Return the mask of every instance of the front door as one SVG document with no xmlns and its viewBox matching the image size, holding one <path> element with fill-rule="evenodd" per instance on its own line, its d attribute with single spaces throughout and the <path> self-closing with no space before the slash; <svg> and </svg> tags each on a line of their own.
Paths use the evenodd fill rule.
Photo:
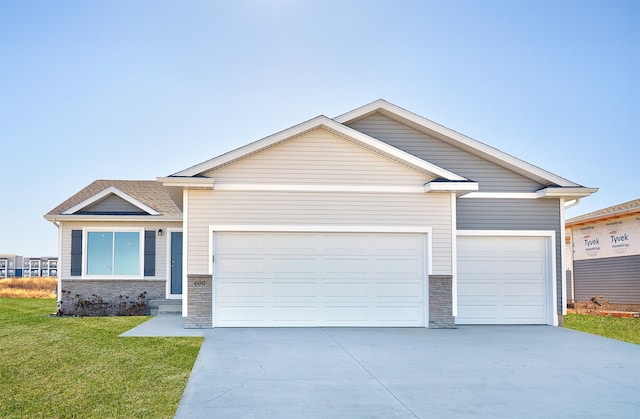
<svg viewBox="0 0 640 419">
<path fill-rule="evenodd" d="M 170 282 L 171 280 L 170 291 L 171 295 L 182 295 L 182 276 L 183 272 L 182 267 L 183 234 L 182 232 L 171 232 L 170 235 L 171 249 L 170 253 L 171 257 L 170 264 Z"/>
</svg>

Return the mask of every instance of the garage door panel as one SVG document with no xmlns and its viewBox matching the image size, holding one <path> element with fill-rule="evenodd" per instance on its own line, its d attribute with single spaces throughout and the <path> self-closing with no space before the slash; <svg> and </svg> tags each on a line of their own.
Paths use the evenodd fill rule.
<svg viewBox="0 0 640 419">
<path fill-rule="evenodd" d="M 409 275 L 412 277 L 421 273 L 423 269 L 423 261 L 416 258 L 403 258 L 397 257 L 395 258 L 376 258 L 373 265 L 376 273 L 384 274 Z"/>
<path fill-rule="evenodd" d="M 458 241 L 458 313 L 456 324 L 547 324 L 547 289 L 549 264 L 545 237 L 489 236 L 459 236 Z"/>
<path fill-rule="evenodd" d="M 463 304 L 467 298 L 476 298 L 484 296 L 493 296 L 499 293 L 498 285 L 494 282 L 478 281 L 473 282 L 459 283 L 458 286 L 458 292 L 459 304 Z"/>
<path fill-rule="evenodd" d="M 275 322 L 304 323 L 313 322 L 318 318 L 318 314 L 320 307 L 316 305 L 279 305 L 275 304 L 270 307 L 271 320 Z"/>
<path fill-rule="evenodd" d="M 270 292 L 274 299 L 296 299 L 301 298 L 310 299 L 315 297 L 318 293 L 321 287 L 318 282 L 313 282 L 300 280 L 298 281 L 273 281 L 269 288 Z"/>
<path fill-rule="evenodd" d="M 299 254 L 307 254 L 314 253 L 316 246 L 316 240 L 307 240 L 299 235 L 293 234 L 272 234 L 268 235 L 270 241 L 268 242 L 267 247 L 274 254 L 282 254 L 286 255 Z"/>
<path fill-rule="evenodd" d="M 526 299 L 530 300 L 532 299 L 538 301 L 544 296 L 544 286 L 538 282 L 527 283 L 525 282 L 505 282 L 503 286 L 503 296 L 516 299 Z"/>
<path fill-rule="evenodd" d="M 373 292 L 374 298 L 379 300 L 392 299 L 404 301 L 409 300 L 420 301 L 424 298 L 419 294 L 423 291 L 423 287 L 416 283 L 388 282 L 387 283 L 381 282 L 374 283 Z"/>
<path fill-rule="evenodd" d="M 216 262 L 217 268 L 220 273 L 237 277 L 247 274 L 259 274 L 264 273 L 267 261 L 262 257 L 247 257 L 225 256 L 217 259 Z"/>
<path fill-rule="evenodd" d="M 221 300 L 225 300 L 229 298 L 243 297 L 250 298 L 256 297 L 263 298 L 265 295 L 265 283 L 261 281 L 260 282 L 240 281 L 225 281 L 220 283 L 217 289 L 217 297 Z"/>
<path fill-rule="evenodd" d="M 423 234 L 320 233 L 214 233 L 214 246 L 217 253 L 214 265 L 215 326 L 253 326 L 425 326 L 424 286 L 425 282 L 425 243 Z M 252 236 L 262 236 L 262 240 L 257 240 Z M 249 254 L 241 254 L 245 249 Z M 242 243 L 246 238 L 248 245 Z"/>
<path fill-rule="evenodd" d="M 326 305 L 324 311 L 324 316 L 326 319 L 327 325 L 340 325 L 344 326 L 349 325 L 365 325 L 370 321 L 369 310 L 369 306 L 364 304 L 360 305 L 350 305 L 347 304 L 343 305 Z"/>
<path fill-rule="evenodd" d="M 389 323 L 400 324 L 404 323 L 408 325 L 415 322 L 420 321 L 420 317 L 424 315 L 421 309 L 418 305 L 412 305 L 408 306 L 404 305 L 400 305 L 396 306 L 392 305 L 387 306 L 383 305 L 379 305 L 374 310 L 374 317 L 382 324 Z"/>
<path fill-rule="evenodd" d="M 536 324 L 538 319 L 545 315 L 544 309 L 537 305 L 528 306 L 523 304 L 517 305 L 504 305 L 504 315 L 505 319 L 509 322 L 526 323 Z"/>
<path fill-rule="evenodd" d="M 478 275 L 483 273 L 486 274 L 493 275 L 495 268 L 495 263 L 492 258 L 492 261 L 482 260 L 466 260 L 464 264 L 460 265 L 458 272 L 460 274 L 468 274 L 470 273 Z M 463 258 L 463 256 L 459 255 L 459 258 Z"/>
<path fill-rule="evenodd" d="M 323 273 L 335 276 L 341 276 L 345 274 L 356 274 L 365 275 L 370 269 L 370 258 L 363 257 L 357 258 L 353 257 L 347 258 L 330 258 L 324 257 L 319 259 L 323 268 Z"/>
<path fill-rule="evenodd" d="M 285 258 L 280 257 L 271 259 L 271 271 L 275 274 L 315 274 L 317 271 L 317 262 L 315 258 L 305 257 L 291 257 Z"/>
<path fill-rule="evenodd" d="M 411 256 L 422 257 L 420 250 L 423 246 L 424 236 L 413 234 L 407 234 L 403 235 L 396 235 L 392 243 L 388 239 L 388 235 L 374 235 L 371 239 L 377 252 L 380 254 L 392 255 Z"/>
</svg>

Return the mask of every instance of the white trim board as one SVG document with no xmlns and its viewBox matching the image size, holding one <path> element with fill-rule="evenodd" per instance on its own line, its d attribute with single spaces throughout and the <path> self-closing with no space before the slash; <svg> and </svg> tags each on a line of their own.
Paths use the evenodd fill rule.
<svg viewBox="0 0 640 419">
<path fill-rule="evenodd" d="M 271 191 L 278 192 L 282 191 L 287 192 L 344 192 L 367 193 L 425 193 L 424 186 L 389 186 L 367 185 L 351 185 L 329 184 L 252 184 L 230 183 L 219 183 L 214 185 L 214 190 L 219 191 Z"/>
</svg>

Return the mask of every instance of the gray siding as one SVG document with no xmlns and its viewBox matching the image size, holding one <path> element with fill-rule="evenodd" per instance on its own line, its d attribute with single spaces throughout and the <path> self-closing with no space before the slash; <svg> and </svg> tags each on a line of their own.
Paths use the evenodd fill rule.
<svg viewBox="0 0 640 419">
<path fill-rule="evenodd" d="M 475 155 L 437 139 L 377 113 L 348 125 L 355 129 L 459 175 L 466 177 L 479 183 L 479 190 L 485 192 L 531 192 L 539 189 L 543 186 L 536 182 L 504 168 Z"/>
<path fill-rule="evenodd" d="M 555 230 L 556 250 L 556 266 L 557 294 L 558 298 L 557 305 L 558 313 L 562 312 L 562 251 L 563 242 L 561 232 L 561 216 L 560 201 L 553 199 L 490 199 L 462 198 L 457 200 L 457 230 Z"/>
<path fill-rule="evenodd" d="M 144 211 L 119 197 L 115 195 L 110 195 L 104 199 L 82 210 L 81 213 L 144 213 Z"/>
<path fill-rule="evenodd" d="M 640 255 L 627 256 L 574 261 L 574 280 L 576 301 L 587 301 L 591 298 L 600 295 L 611 303 L 628 304 L 640 304 Z"/>
</svg>

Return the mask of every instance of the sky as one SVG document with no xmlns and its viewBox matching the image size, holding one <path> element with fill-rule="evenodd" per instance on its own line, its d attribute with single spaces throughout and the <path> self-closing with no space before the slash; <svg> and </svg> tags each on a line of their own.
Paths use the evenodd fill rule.
<svg viewBox="0 0 640 419">
<path fill-rule="evenodd" d="M 579 184 L 601 189 L 566 212 L 569 218 L 640 197 L 640 1 L 491 1 L 487 0 L 429 1 L 302 1 L 0 0 L 0 252 L 32 256 L 57 255 L 57 227 L 43 219 L 44 214 L 96 179 L 151 179 L 168 175 L 320 115 L 334 117 L 381 98 Z"/>
</svg>

